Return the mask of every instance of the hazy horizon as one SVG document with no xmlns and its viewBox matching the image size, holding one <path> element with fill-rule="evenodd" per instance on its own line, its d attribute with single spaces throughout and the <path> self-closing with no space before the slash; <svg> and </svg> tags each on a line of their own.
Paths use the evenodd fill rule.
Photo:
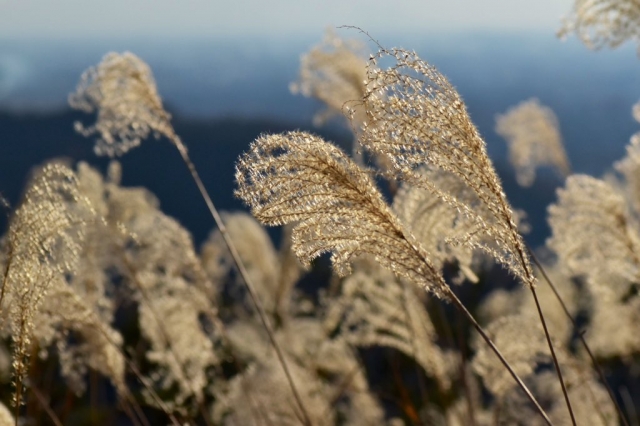
<svg viewBox="0 0 640 426">
<path fill-rule="evenodd" d="M 235 37 L 245 35 L 258 35 L 262 37 L 281 35 L 311 35 L 329 26 L 354 25 L 376 34 L 387 34 L 396 32 L 417 33 L 428 31 L 503 30 L 546 30 L 553 33 L 560 25 L 562 17 L 569 13 L 572 0 L 511 1 L 489 0 L 479 2 L 464 0 L 405 0 L 390 5 L 386 0 L 326 0 L 322 2 L 301 2 L 294 0 L 277 0 L 269 2 L 254 0 L 237 0 L 233 2 L 194 0 L 179 3 L 169 0 L 156 0 L 152 3 L 142 0 L 113 0 L 106 2 L 75 0 L 60 0 L 53 2 L 42 0 L 24 0 L 19 2 L 0 0 L 0 38 L 25 37 L 71 37 L 75 38 L 121 36 L 133 37 L 148 36 L 155 37 L 169 33 L 173 36 L 212 36 Z"/>
</svg>

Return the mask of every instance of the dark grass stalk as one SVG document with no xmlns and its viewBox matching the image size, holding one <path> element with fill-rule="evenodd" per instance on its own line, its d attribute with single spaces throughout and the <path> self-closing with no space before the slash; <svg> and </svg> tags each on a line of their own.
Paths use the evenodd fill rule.
<svg viewBox="0 0 640 426">
<path fill-rule="evenodd" d="M 39 350 L 39 344 L 36 343 L 32 345 L 29 357 L 29 365 L 25 382 L 29 389 L 38 387 L 40 383 L 33 379 L 38 379 L 42 376 L 41 367 L 37 354 Z M 25 394 L 25 417 L 31 419 L 35 418 L 37 413 L 41 412 L 41 404 L 37 400 L 38 404 L 34 404 L 35 396 L 33 393 Z"/>
<path fill-rule="evenodd" d="M 450 288 L 446 287 L 447 291 L 446 294 L 456 307 L 471 323 L 485 341 L 514 379 L 530 401 L 532 402 L 538 412 L 543 418 L 548 425 L 552 426 L 553 424 L 544 410 L 540 405 L 529 389 L 507 361 L 491 339 L 469 311 Z"/>
<path fill-rule="evenodd" d="M 107 340 L 119 353 L 122 356 L 125 363 L 130 370 L 142 384 L 160 408 L 169 419 L 174 426 L 181 426 L 181 424 L 178 420 L 164 403 L 152 386 L 146 379 L 135 364 L 127 358 L 117 343 L 113 341 L 111 337 L 99 326 L 97 331 L 102 333 Z M 139 405 L 126 386 L 124 389 L 117 389 L 118 393 L 122 390 L 126 399 L 131 402 L 133 406 L 142 416 L 144 419 L 144 415 Z"/>
<path fill-rule="evenodd" d="M 124 397 L 123 401 L 124 407 L 129 407 L 129 410 L 133 409 L 132 415 L 135 413 L 140 421 L 144 426 L 151 426 L 143 411 L 139 404 L 136 400 L 130 393 L 131 392 L 126 391 Z"/>
<path fill-rule="evenodd" d="M 467 403 L 468 412 L 470 417 L 469 420 L 471 426 L 476 426 L 475 418 L 472 399 L 470 390 L 468 386 L 468 382 L 466 372 L 466 360 L 464 356 L 464 343 L 462 340 L 462 335 L 461 324 L 458 320 L 458 331 L 461 335 L 456 339 L 452 328 L 450 325 L 445 312 L 441 303 L 435 303 L 439 318 L 441 322 L 445 337 L 448 343 L 451 348 L 457 347 L 460 355 L 459 367 L 460 380 Z"/>
<path fill-rule="evenodd" d="M 640 421 L 637 413 L 635 407 L 633 400 L 627 388 L 623 386 L 620 390 L 621 397 L 625 406 L 630 414 L 631 421 L 633 422 L 633 426 L 640 426 Z"/>
<path fill-rule="evenodd" d="M 538 313 L 543 327 L 549 348 L 550 349 L 555 368 L 559 379 L 564 397 L 572 422 L 573 426 L 577 426 L 571 404 L 561 371 L 561 369 L 553 346 L 545 319 L 534 287 L 530 285 L 530 289 L 533 295 Z"/>
<path fill-rule="evenodd" d="M 412 345 L 416 358 L 418 355 L 418 350 L 417 345 L 415 341 L 415 325 L 411 317 L 408 312 L 407 306 L 408 306 L 407 296 L 406 291 L 408 290 L 404 287 L 408 284 L 402 281 L 399 281 L 402 291 L 402 304 L 407 316 L 408 322 L 410 326 L 410 331 L 412 338 Z M 427 399 L 426 385 L 421 369 L 415 361 L 414 363 L 414 367 L 417 377 L 421 401 L 424 403 Z M 424 303 L 422 303 L 423 308 L 424 310 Z M 438 383 L 438 389 L 440 386 Z"/>
<path fill-rule="evenodd" d="M 125 399 L 124 399 L 120 401 L 120 406 L 131 421 L 133 424 L 133 426 L 142 426 L 142 425 L 134 413 L 131 406 L 127 400 Z M 110 423 L 113 424 L 115 423 L 113 416 Z"/>
<path fill-rule="evenodd" d="M 158 325 L 163 339 L 172 357 L 179 367 L 182 374 L 185 380 L 189 385 L 190 390 L 195 397 L 196 393 L 196 389 L 193 388 L 191 383 L 188 379 L 186 372 L 170 339 L 164 325 L 164 321 L 162 320 L 145 289 L 138 280 L 133 267 L 128 260 L 123 257 L 123 262 L 129 271 L 132 280 L 136 287 L 140 292 L 143 298 L 149 306 L 154 319 Z M 206 425 L 211 426 L 209 419 L 202 401 L 198 401 L 198 409 Z"/>
<path fill-rule="evenodd" d="M 399 391 L 402 410 L 407 417 L 411 420 L 412 424 L 419 426 L 424 426 L 421 420 L 417 410 L 405 385 L 398 370 L 398 364 L 396 359 L 387 352 L 386 351 L 387 360 L 391 366 L 392 375 L 395 384 Z"/>
<path fill-rule="evenodd" d="M 53 388 L 57 366 L 52 362 L 46 362 L 46 369 L 42 373 L 40 377 L 40 384 L 42 389 L 51 389 Z M 41 422 L 41 411 L 39 411 L 37 416 L 36 423 L 38 426 Z"/>
<path fill-rule="evenodd" d="M 62 426 L 62 423 L 55 413 L 51 408 L 47 399 L 37 387 L 38 386 L 32 386 L 30 389 L 35 398 L 38 402 L 40 406 L 47 414 L 52 422 L 56 426 Z"/>
<path fill-rule="evenodd" d="M 467 402 L 467 410 L 469 418 L 469 426 L 476 426 L 474 405 L 470 387 L 469 387 L 467 371 L 467 358 L 466 349 L 463 338 L 463 334 L 462 323 L 458 315 L 456 322 L 458 326 L 458 344 L 460 352 L 460 372 L 463 388 Z"/>
<path fill-rule="evenodd" d="M 571 404 L 562 373 L 548 329 L 545 318 L 540 305 L 534 285 L 535 279 L 533 272 L 528 272 L 530 268 L 525 268 L 529 282 L 525 283 L 529 287 L 534 299 L 541 324 L 542 324 L 546 340 L 551 353 L 554 365 L 561 387 L 567 408 L 569 412 L 573 426 L 577 426 Z M 524 247 L 518 246 L 517 252 L 522 265 L 527 265 L 525 250 L 530 251 L 523 238 L 522 239 Z M 518 235 L 518 230 L 514 228 L 512 223 L 510 221 L 510 228 L 514 234 Z M 508 211 L 506 204 L 503 210 Z"/>
<path fill-rule="evenodd" d="M 90 412 L 90 419 L 93 424 L 97 424 L 98 422 L 97 408 L 98 404 L 98 376 L 95 370 L 91 370 L 89 374 L 89 390 Z"/>
<path fill-rule="evenodd" d="M 74 406 L 75 398 L 75 394 L 70 390 L 72 389 L 67 389 L 65 393 L 64 400 L 64 404 L 61 410 L 60 417 L 64 425 L 67 421 L 67 419 Z"/>
<path fill-rule="evenodd" d="M 277 342 L 272 328 L 268 321 L 266 312 L 254 289 L 252 282 L 246 269 L 220 215 L 206 189 L 197 171 L 195 166 L 191 160 L 186 147 L 172 129 L 165 134 L 175 146 L 179 152 L 206 204 L 224 240 L 241 277 L 249 294 L 251 300 L 266 331 L 287 379 L 297 405 L 302 415 L 302 423 L 307 426 L 311 426 L 312 423 L 304 404 L 295 384 L 282 350 Z"/>
<path fill-rule="evenodd" d="M 608 383 L 602 370 L 596 360 L 584 336 L 584 333 L 578 333 L 579 338 L 583 346 L 587 352 L 595 369 L 597 372 L 602 383 L 605 387 L 609 396 L 615 407 L 619 417 L 624 426 L 630 426 L 625 415 L 615 397 L 611 388 Z M 540 271 L 544 279 L 550 287 L 556 298 L 560 304 L 565 314 L 570 321 L 574 328 L 577 328 L 577 324 L 567 307 L 552 281 L 546 272 L 542 264 L 536 256 L 531 248 L 527 246 L 529 252 L 533 261 Z"/>
<path fill-rule="evenodd" d="M 174 426 L 181 426 L 181 424 L 178 420 L 164 403 L 155 391 L 151 385 L 144 377 L 140 371 L 135 364 L 126 358 L 125 357 L 125 361 L 127 365 L 134 374 L 143 385 L 147 389 L 154 400 L 158 405 L 163 412 L 167 415 Z"/>
</svg>

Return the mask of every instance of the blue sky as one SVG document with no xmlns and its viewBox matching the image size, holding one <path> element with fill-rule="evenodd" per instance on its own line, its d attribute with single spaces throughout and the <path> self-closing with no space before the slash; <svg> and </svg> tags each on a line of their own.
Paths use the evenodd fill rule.
<svg viewBox="0 0 640 426">
<path fill-rule="evenodd" d="M 259 35 L 264 37 L 303 34 L 318 34 L 327 26 L 356 25 L 374 34 L 387 34 L 399 32 L 418 33 L 448 31 L 506 30 L 553 31 L 559 27 L 562 17 L 568 13 L 572 4 L 571 0 L 328 0 L 321 1 L 289 0 L 0 0 L 0 37 L 7 38 L 42 37 L 152 37 L 161 35 L 230 37 Z"/>
</svg>

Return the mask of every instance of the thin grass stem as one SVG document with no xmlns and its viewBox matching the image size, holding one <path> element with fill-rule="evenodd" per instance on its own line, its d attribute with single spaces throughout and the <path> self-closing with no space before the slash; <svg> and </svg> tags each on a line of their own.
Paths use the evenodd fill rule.
<svg viewBox="0 0 640 426">
<path fill-rule="evenodd" d="M 553 424 L 544 410 L 523 381 L 517 374 L 488 335 L 477 321 L 451 289 L 448 288 L 447 295 L 459 311 L 464 314 L 485 341 L 514 379 L 525 394 L 535 407 L 538 412 L 543 418 L 548 425 L 552 426 Z"/>
<path fill-rule="evenodd" d="M 220 215 L 206 189 L 199 175 L 195 166 L 189 157 L 187 149 L 180 139 L 174 132 L 165 134 L 176 147 L 179 152 L 206 204 L 221 234 L 246 287 L 253 304 L 264 327 L 287 379 L 297 405 L 302 415 L 302 423 L 307 426 L 313 426 L 305 406 L 295 384 L 291 373 L 286 361 L 282 350 L 277 342 L 272 328 L 267 319 L 267 315 L 261 302 L 258 297 L 248 273 Z"/>
<path fill-rule="evenodd" d="M 38 401 L 39 404 L 42 408 L 47 414 L 52 422 L 53 422 L 55 426 L 62 426 L 62 423 L 55 413 L 51 408 L 47 399 L 40 391 L 35 385 L 30 388 L 33 394 Z"/>
<path fill-rule="evenodd" d="M 612 390 L 609 385 L 602 370 L 598 364 L 588 344 L 587 343 L 583 333 L 578 333 L 579 338 L 600 378 L 601 382 L 605 387 L 609 396 L 615 407 L 619 417 L 624 426 L 630 426 L 623 411 L 614 395 Z M 560 304 L 565 314 L 575 328 L 577 328 L 577 324 L 567 307 L 552 281 L 546 272 L 542 264 L 536 256 L 531 248 L 527 246 L 532 259 L 540 271 L 544 279 L 550 287 L 556 298 Z"/>
<path fill-rule="evenodd" d="M 564 397 L 572 422 L 573 426 L 577 426 L 571 404 L 561 371 L 560 367 L 550 336 L 546 322 L 534 287 L 530 285 L 530 289 L 533 295 L 536 306 L 545 334 L 546 339 L 550 350 L 554 364 L 561 386 Z"/>
</svg>

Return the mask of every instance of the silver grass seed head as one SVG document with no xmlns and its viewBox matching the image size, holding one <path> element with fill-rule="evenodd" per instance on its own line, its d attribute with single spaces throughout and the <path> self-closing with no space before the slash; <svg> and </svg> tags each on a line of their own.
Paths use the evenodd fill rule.
<svg viewBox="0 0 640 426">
<path fill-rule="evenodd" d="M 549 107 L 543 106 L 537 99 L 533 98 L 522 102 L 496 117 L 496 132 L 506 140 L 509 152 L 509 159 L 516 171 L 516 177 L 519 184 L 525 187 L 531 186 L 535 178 L 535 171 L 537 167 L 545 165 L 553 166 L 565 177 L 570 174 L 570 165 L 562 141 L 557 116 Z"/>
<path fill-rule="evenodd" d="M 295 224 L 292 234 L 292 248 L 304 265 L 322 253 L 331 252 L 334 267 L 339 274 L 345 275 L 351 271 L 350 263 L 357 257 L 364 254 L 372 256 L 384 267 L 441 296 L 445 285 L 441 275 L 431 263 L 428 254 L 398 220 L 384 200 L 368 171 L 361 168 L 338 148 L 311 134 L 300 132 L 292 132 L 281 135 L 262 136 L 253 142 L 248 152 L 241 157 L 236 167 L 237 196 L 250 206 L 253 215 L 265 225 Z"/>
<path fill-rule="evenodd" d="M 575 0 L 570 14 L 564 18 L 561 29 L 557 32 L 559 37 L 564 38 L 571 33 L 575 33 L 586 46 L 591 49 L 598 49 L 607 46 L 614 49 L 629 39 L 630 40 L 640 43 L 640 3 L 636 0 Z"/>
<path fill-rule="evenodd" d="M 314 117 L 314 123 L 319 126 L 334 115 L 345 113 L 351 116 L 352 120 L 358 130 L 364 121 L 365 117 L 361 102 L 365 89 L 366 67 L 366 58 L 362 44 L 357 41 L 341 39 L 333 30 L 327 30 L 323 41 L 301 57 L 299 80 L 291 84 L 290 88 L 293 93 L 299 93 L 304 96 L 318 99 L 326 105 L 326 109 Z"/>
<path fill-rule="evenodd" d="M 24 196 L 22 203 L 15 212 L 10 222 L 5 256 L 9 259 L 5 267 L 2 293 L 9 299 L 10 303 L 5 302 L 12 334 L 14 350 L 13 366 L 16 386 L 20 388 L 28 367 L 27 361 L 36 329 L 36 317 L 49 291 L 59 285 L 66 285 L 66 276 L 73 273 L 81 254 L 86 224 L 95 215 L 87 199 L 78 192 L 77 179 L 72 170 L 60 163 L 51 163 L 36 173 Z"/>
<path fill-rule="evenodd" d="M 486 150 L 485 144 L 467 113 L 465 104 L 453 86 L 435 67 L 420 59 L 415 53 L 399 49 L 382 50 L 371 58 L 368 68 L 367 88 L 364 100 L 367 117 L 360 144 L 376 155 L 386 157 L 392 166 L 391 177 L 427 189 L 466 215 L 478 231 L 459 239 L 460 243 L 485 250 L 523 282 L 531 286 L 535 285 L 535 279 L 523 240 L 518 231 L 515 214 L 507 201 L 500 181 Z M 448 192 L 426 178 L 420 171 L 425 165 L 454 175 L 475 194 L 476 206 L 459 199 L 459 194 Z M 392 65 L 386 69 L 379 69 L 378 62 L 383 59 L 392 61 Z"/>
<path fill-rule="evenodd" d="M 69 96 L 70 107 L 89 113 L 97 112 L 96 122 L 87 128 L 77 121 L 75 127 L 77 131 L 85 136 L 98 135 L 95 147 L 96 155 L 120 156 L 138 145 L 151 134 L 171 137 L 173 132 L 170 122 L 170 114 L 164 110 L 151 70 L 145 62 L 131 52 L 119 53 L 111 52 L 106 55 L 98 65 L 84 72 L 75 92 Z"/>
<path fill-rule="evenodd" d="M 626 148 L 626 156 L 621 160 L 615 163 L 614 168 L 621 174 L 624 179 L 625 187 L 628 198 L 629 197 L 631 206 L 636 217 L 640 217 L 640 179 L 637 178 L 640 176 L 640 131 L 631 136 L 629 145 Z M 636 121 L 640 122 L 640 101 L 632 107 L 632 115 Z"/>
<path fill-rule="evenodd" d="M 602 286 L 607 287 L 607 292 L 612 292 L 620 297 L 628 291 L 629 284 L 636 282 L 640 277 L 640 240 L 637 221 L 632 217 L 624 194 L 608 182 L 585 175 L 573 175 L 568 178 L 564 188 L 557 189 L 558 201 L 548 208 L 552 236 L 548 239 L 547 244 L 557 255 L 560 261 L 573 275 L 586 277 L 588 282 L 596 288 Z"/>
</svg>

